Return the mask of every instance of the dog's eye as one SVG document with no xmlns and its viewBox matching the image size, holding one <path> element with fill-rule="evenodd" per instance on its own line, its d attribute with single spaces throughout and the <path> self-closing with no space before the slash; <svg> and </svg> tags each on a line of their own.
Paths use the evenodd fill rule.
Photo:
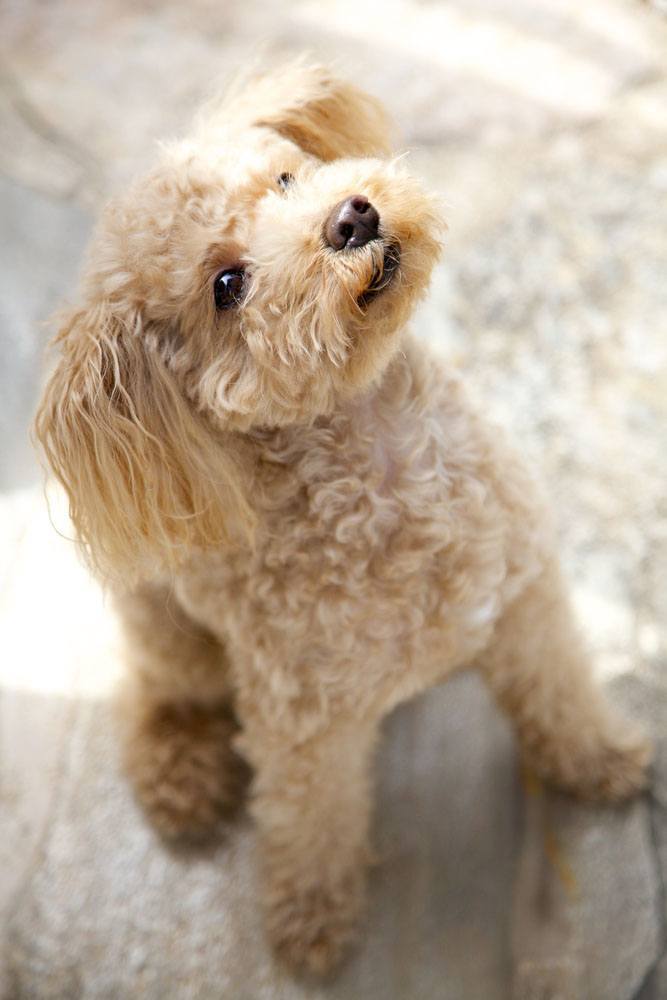
<svg viewBox="0 0 667 1000">
<path fill-rule="evenodd" d="M 285 190 L 292 184 L 294 180 L 294 176 L 288 172 L 284 172 L 277 178 L 277 182 L 281 189 Z"/>
<path fill-rule="evenodd" d="M 245 270 L 238 268 L 221 271 L 214 281 L 214 293 L 216 308 L 220 310 L 228 309 L 240 304 L 243 296 L 245 281 Z"/>
</svg>

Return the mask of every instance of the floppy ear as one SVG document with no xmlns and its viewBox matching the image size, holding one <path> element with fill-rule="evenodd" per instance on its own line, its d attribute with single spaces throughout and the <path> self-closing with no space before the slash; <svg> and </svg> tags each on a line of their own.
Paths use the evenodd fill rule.
<svg viewBox="0 0 667 1000">
<path fill-rule="evenodd" d="M 35 422 L 35 431 L 51 467 L 68 494 L 71 517 L 92 567 L 103 576 L 128 581 L 158 567 L 176 567 L 193 547 L 227 543 L 239 533 L 250 530 L 252 518 L 245 491 L 241 463 L 222 434 L 216 435 L 189 405 L 176 384 L 161 353 L 156 334 L 144 331 L 136 314 L 123 322 L 104 305 L 73 313 L 58 337 L 64 353 L 47 385 Z"/>
<path fill-rule="evenodd" d="M 337 77 L 324 67 L 297 60 L 278 72 L 236 82 L 225 103 L 235 119 L 240 118 L 253 125 L 269 127 L 307 152 L 326 162 L 342 157 L 387 155 L 390 150 L 390 131 L 388 119 L 381 103 L 353 85 Z"/>
</svg>

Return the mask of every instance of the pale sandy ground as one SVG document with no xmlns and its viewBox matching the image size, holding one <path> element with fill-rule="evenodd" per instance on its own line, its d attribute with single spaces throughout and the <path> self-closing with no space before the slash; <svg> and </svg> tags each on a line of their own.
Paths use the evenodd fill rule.
<svg viewBox="0 0 667 1000">
<path fill-rule="evenodd" d="M 195 1000 L 501 1000 L 666 1000 L 664 873 L 667 869 L 666 515 L 667 312 L 667 28 L 660 6 L 622 0 L 462 0 L 439 2 L 162 2 L 4 2 L 0 8 L 0 489 L 0 922 L 0 992 L 5 1000 Z M 659 739 L 653 794 L 623 810 L 591 810 L 520 786 L 510 733 L 472 674 L 429 694 L 389 719 L 378 762 L 379 802 L 375 826 L 380 865 L 374 875 L 367 936 L 337 979 L 322 986 L 295 983 L 273 966 L 262 937 L 254 893 L 253 831 L 242 821 L 213 854 L 168 855 L 139 816 L 119 772 L 110 698 L 119 670 L 113 621 L 98 592 L 47 518 L 25 432 L 37 392 L 45 316 L 69 291 L 99 201 L 149 157 L 152 140 L 179 129 L 214 81 L 255 57 L 274 61 L 305 48 L 331 60 L 386 100 L 397 116 L 399 143 L 449 205 L 450 245 L 418 327 L 463 366 L 490 413 L 512 428 L 541 467 L 559 518 L 563 557 L 602 677 Z M 54 519 L 67 528 L 56 496 Z"/>
</svg>

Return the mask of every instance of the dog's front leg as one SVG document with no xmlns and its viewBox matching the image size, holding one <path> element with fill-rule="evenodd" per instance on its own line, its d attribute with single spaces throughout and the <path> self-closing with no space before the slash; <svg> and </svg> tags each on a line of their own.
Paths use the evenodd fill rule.
<svg viewBox="0 0 667 1000">
<path fill-rule="evenodd" d="M 554 558 L 545 567 L 540 575 L 506 610 L 497 627 L 492 644 L 479 663 L 500 704 L 510 714 L 527 765 L 546 779 L 583 799 L 619 800 L 638 792 L 646 784 L 646 770 L 651 755 L 649 743 L 637 728 L 612 709 L 601 688 L 594 680 L 588 655 L 573 616 L 557 562 Z"/>
<path fill-rule="evenodd" d="M 155 827 L 165 838 L 200 838 L 213 831 L 222 815 L 235 807 L 243 793 L 248 768 L 231 746 L 238 727 L 232 711 L 230 675 L 225 650 L 215 638 L 190 618 L 169 589 L 158 585 L 146 584 L 115 598 L 125 637 L 128 674 L 123 701 L 125 729 L 125 761 L 138 799 Z"/>
<path fill-rule="evenodd" d="M 324 731 L 297 744 L 293 730 L 273 731 L 244 722 L 243 747 L 256 771 L 252 810 L 258 826 L 263 884 L 263 897 L 268 935 L 277 955 L 294 969 L 322 974 L 334 965 L 353 936 L 364 903 L 370 808 L 370 776 L 376 724 L 338 717 L 332 720 Z"/>
</svg>

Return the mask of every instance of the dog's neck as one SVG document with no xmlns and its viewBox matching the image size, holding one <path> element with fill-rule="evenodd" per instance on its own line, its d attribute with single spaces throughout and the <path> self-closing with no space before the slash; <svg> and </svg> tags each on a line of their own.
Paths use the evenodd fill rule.
<svg viewBox="0 0 667 1000">
<path fill-rule="evenodd" d="M 423 398 L 424 375 L 422 360 L 413 343 L 404 343 L 378 382 L 355 397 L 344 401 L 332 412 L 307 423 L 268 428 L 258 428 L 243 435 L 249 467 L 252 471 L 254 500 L 260 509 L 284 507 L 305 483 L 315 483 L 360 476 L 376 490 L 382 493 L 390 487 L 402 464 L 410 459 L 410 445 Z"/>
</svg>

